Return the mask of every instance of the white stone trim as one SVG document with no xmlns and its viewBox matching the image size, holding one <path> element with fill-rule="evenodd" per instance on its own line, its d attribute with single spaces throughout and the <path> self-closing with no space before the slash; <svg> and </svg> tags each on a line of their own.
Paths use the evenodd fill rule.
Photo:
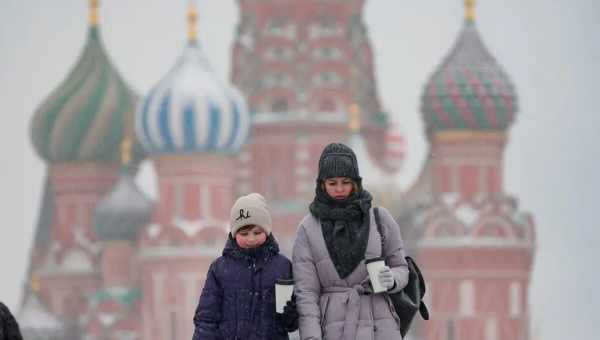
<svg viewBox="0 0 600 340">
<path fill-rule="evenodd" d="M 526 241 L 507 238 L 482 238 L 474 237 L 469 235 L 469 236 L 424 239 L 418 242 L 418 246 L 427 248 L 428 247 L 458 247 L 462 248 L 467 247 L 491 247 L 514 248 L 533 248 L 534 244 L 526 239 Z"/>
<path fill-rule="evenodd" d="M 183 257 L 190 258 L 188 257 L 203 258 L 215 258 L 221 255 L 222 251 L 222 248 L 210 248 L 199 246 L 187 247 L 156 246 L 158 247 L 147 247 L 141 250 L 139 254 L 140 261 L 158 259 L 179 258 Z"/>
<path fill-rule="evenodd" d="M 201 195 L 202 215 L 204 215 L 205 219 L 211 219 L 212 215 L 211 206 L 211 200 L 210 187 L 206 182 L 201 188 Z"/>
<path fill-rule="evenodd" d="M 153 293 L 154 305 L 163 306 L 165 302 L 163 296 L 165 281 L 167 277 L 166 273 L 159 272 L 155 272 L 150 275 L 152 275 L 153 289 Z M 164 323 L 164 308 L 156 308 L 155 311 L 155 315 L 153 315 L 151 322 L 154 323 Z M 164 334 L 160 334 L 160 330 L 166 327 L 158 327 L 159 332 L 158 337 L 164 339 Z"/>
<path fill-rule="evenodd" d="M 485 321 L 485 335 L 484 340 L 498 340 L 498 329 L 497 320 L 494 318 L 487 318 Z"/>
<path fill-rule="evenodd" d="M 521 295 L 522 287 L 520 281 L 514 281 L 510 283 L 509 290 L 509 316 L 514 318 L 522 316 L 522 304 Z"/>
<path fill-rule="evenodd" d="M 450 270 L 443 270 L 429 271 L 427 274 L 430 279 L 461 279 L 465 277 L 476 278 L 501 279 L 525 279 L 529 278 L 530 274 L 527 270 L 505 270 L 501 271 L 492 269 L 488 270 L 468 270 L 452 269 Z M 429 291 L 429 287 L 427 287 L 427 291 Z"/>
<path fill-rule="evenodd" d="M 464 317 L 470 317 L 474 316 L 475 296 L 475 288 L 474 284 L 472 280 L 464 280 L 460 283 L 459 290 L 459 305 L 460 315 Z"/>
</svg>

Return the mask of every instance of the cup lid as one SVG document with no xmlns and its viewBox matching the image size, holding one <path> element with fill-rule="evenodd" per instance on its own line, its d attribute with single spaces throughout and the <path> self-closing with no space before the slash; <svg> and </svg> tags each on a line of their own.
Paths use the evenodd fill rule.
<svg viewBox="0 0 600 340">
<path fill-rule="evenodd" d="M 285 279 L 279 278 L 275 280 L 275 283 L 281 285 L 292 285 L 294 284 L 294 280 L 292 279 Z"/>
<path fill-rule="evenodd" d="M 370 258 L 365 260 L 365 264 L 368 264 L 373 262 L 384 261 L 384 258 L 382 257 L 376 257 L 374 258 Z"/>
</svg>

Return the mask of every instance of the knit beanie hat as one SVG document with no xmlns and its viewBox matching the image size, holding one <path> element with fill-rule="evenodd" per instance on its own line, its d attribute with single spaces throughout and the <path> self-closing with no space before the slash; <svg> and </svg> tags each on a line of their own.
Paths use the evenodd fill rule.
<svg viewBox="0 0 600 340">
<path fill-rule="evenodd" d="M 239 197 L 231 208 L 230 217 L 230 232 L 233 237 L 240 228 L 249 225 L 256 225 L 262 227 L 268 236 L 271 232 L 272 226 L 271 216 L 265 198 L 261 195 L 257 193 L 252 193 L 248 195 Z"/>
<path fill-rule="evenodd" d="M 355 181 L 360 188 L 362 179 L 360 176 L 356 156 L 352 149 L 345 145 L 340 143 L 331 143 L 325 147 L 320 157 L 317 182 L 319 182 L 329 178 L 340 177 L 348 177 Z"/>
</svg>

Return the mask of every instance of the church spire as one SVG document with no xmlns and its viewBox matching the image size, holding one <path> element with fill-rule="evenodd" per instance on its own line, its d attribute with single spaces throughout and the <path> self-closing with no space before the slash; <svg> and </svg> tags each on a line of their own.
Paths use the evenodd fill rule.
<svg viewBox="0 0 600 340">
<path fill-rule="evenodd" d="M 95 28 L 98 24 L 98 6 L 99 0 L 91 0 L 89 1 L 90 5 L 90 9 L 89 18 L 90 26 Z"/>
<path fill-rule="evenodd" d="M 466 21 L 471 23 L 475 21 L 475 10 L 476 0 L 464 0 L 465 6 L 465 17 Z"/>
<path fill-rule="evenodd" d="M 189 5 L 187 17 L 188 23 L 188 41 L 194 45 L 197 41 L 197 9 L 194 3 L 194 1 L 190 1 L 190 5 Z"/>
<path fill-rule="evenodd" d="M 351 134 L 355 134 L 360 132 L 361 126 L 361 119 L 360 114 L 361 116 L 361 110 L 359 105 L 355 103 L 354 103 L 349 106 L 349 111 L 350 115 L 348 125 Z"/>
</svg>

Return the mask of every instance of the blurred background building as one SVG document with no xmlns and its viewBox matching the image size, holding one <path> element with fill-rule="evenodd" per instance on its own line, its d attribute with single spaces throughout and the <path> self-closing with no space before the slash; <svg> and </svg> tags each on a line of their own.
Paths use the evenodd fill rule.
<svg viewBox="0 0 600 340">
<path fill-rule="evenodd" d="M 193 332 L 192 317 L 209 263 L 221 252 L 228 230 L 228 210 L 236 196 L 254 191 L 263 193 L 270 202 L 277 238 L 285 254 L 290 255 L 296 227 L 313 195 L 319 154 L 328 142 L 343 141 L 355 149 L 366 188 L 373 193 L 377 204 L 388 207 L 400 223 L 409 253 L 417 258 L 428 282 L 426 300 L 433 318 L 416 325 L 409 336 L 421 340 L 530 339 L 528 297 L 535 238 L 533 217 L 520 209 L 515 198 L 506 194 L 503 186 L 504 150 L 517 109 L 517 94 L 506 72 L 484 46 L 475 21 L 474 0 L 465 0 L 464 26 L 451 50 L 424 86 L 421 109 L 430 150 L 417 181 L 406 189 L 389 180 L 402 171 L 407 145 L 401 132 L 379 102 L 371 44 L 363 19 L 364 0 L 239 1 L 240 16 L 231 57 L 231 84 L 220 82 L 197 40 L 197 11 L 191 4 L 188 13 L 188 41 L 176 63 L 148 93 L 134 94 L 112 63 L 102 42 L 97 0 L 91 0 L 87 44 L 65 79 L 37 109 L 30 127 L 33 144 L 48 170 L 20 319 L 30 339 L 190 339 Z M 140 162 L 151 161 L 157 176 L 157 201 L 149 200 L 134 181 Z"/>
</svg>

